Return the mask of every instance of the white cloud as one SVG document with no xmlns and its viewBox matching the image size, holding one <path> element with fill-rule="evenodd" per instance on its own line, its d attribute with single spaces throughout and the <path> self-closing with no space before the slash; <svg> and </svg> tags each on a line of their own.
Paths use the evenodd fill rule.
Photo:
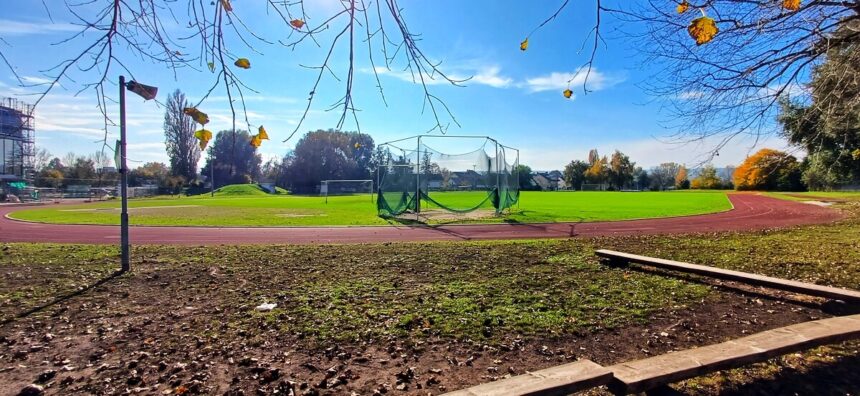
<svg viewBox="0 0 860 396">
<path fill-rule="evenodd" d="M 143 150 L 150 149 L 159 149 L 164 150 L 166 145 L 162 142 L 143 142 L 141 143 L 127 143 L 127 149 Z"/>
<path fill-rule="evenodd" d="M 501 89 L 515 87 L 523 88 L 532 93 L 548 91 L 558 91 L 575 86 L 582 86 L 587 82 L 586 86 L 590 90 L 600 90 L 622 82 L 625 78 L 618 76 L 611 76 L 593 67 L 589 73 L 586 68 L 581 68 L 575 72 L 552 72 L 548 74 L 532 77 L 519 81 L 514 78 L 503 74 L 500 67 L 496 65 L 475 65 L 476 62 L 465 62 L 466 66 L 447 67 L 450 72 L 446 75 L 453 80 L 462 81 L 462 85 L 478 84 Z M 419 74 L 408 69 L 404 70 L 394 70 L 377 66 L 375 70 L 378 75 L 391 77 L 411 83 L 420 83 L 422 75 L 425 85 L 444 85 L 449 83 L 446 79 L 437 74 Z M 367 73 L 372 73 L 374 69 L 364 69 L 360 71 Z"/>
<path fill-rule="evenodd" d="M 35 85 L 45 85 L 52 84 L 54 81 L 51 79 L 35 76 L 21 76 L 21 80 L 25 83 Z"/>
<path fill-rule="evenodd" d="M 514 80 L 511 78 L 500 74 L 501 70 L 499 66 L 485 66 L 472 70 L 465 70 L 453 72 L 446 75 L 451 79 L 457 81 L 462 81 L 462 85 L 476 84 L 489 86 L 497 88 L 506 88 L 512 85 Z M 417 71 L 414 73 L 408 70 L 392 70 L 379 66 L 375 68 L 376 73 L 382 76 L 390 76 L 405 81 L 413 83 L 420 83 L 422 75 L 419 75 Z M 442 75 L 422 73 L 425 85 L 433 85 L 450 84 Z M 361 70 L 370 74 L 371 69 Z"/>
<path fill-rule="evenodd" d="M 810 94 L 811 90 L 805 85 L 794 83 L 787 84 L 789 85 L 775 84 L 771 85 L 765 88 L 761 88 L 758 93 L 762 97 L 772 96 L 777 94 L 786 95 L 790 97 L 802 97 Z"/>
<path fill-rule="evenodd" d="M 256 102 L 288 104 L 294 104 L 300 102 L 297 98 L 286 96 L 260 95 L 246 95 L 244 98 L 245 103 Z M 226 102 L 231 99 L 227 95 L 221 96 L 211 96 L 206 99 L 207 102 Z M 240 97 L 233 97 L 232 99 L 238 103 L 242 102 L 241 101 Z"/>
<path fill-rule="evenodd" d="M 705 93 L 703 91 L 695 90 L 687 90 L 689 91 L 684 91 L 677 95 L 677 98 L 683 100 L 692 100 L 699 99 L 703 97 Z"/>
<path fill-rule="evenodd" d="M 581 86 L 587 82 L 586 87 L 590 90 L 600 90 L 616 84 L 624 80 L 620 78 L 612 78 L 595 68 L 591 68 L 590 74 L 586 68 L 580 68 L 575 73 L 565 72 L 553 72 L 549 74 L 525 79 L 525 84 L 520 84 L 530 92 L 557 91 L 563 90 L 570 86 Z"/>
<path fill-rule="evenodd" d="M 5 19 L 0 19 L 0 35 L 10 36 L 38 34 L 49 34 L 57 32 L 69 32 L 82 30 L 82 27 L 71 24 L 65 23 L 35 22 L 24 22 Z"/>
<path fill-rule="evenodd" d="M 468 81 L 464 84 L 472 83 L 476 83 L 497 88 L 505 88 L 509 86 L 514 82 L 512 78 L 499 75 L 500 69 L 498 66 L 491 66 L 480 70 Z"/>
</svg>

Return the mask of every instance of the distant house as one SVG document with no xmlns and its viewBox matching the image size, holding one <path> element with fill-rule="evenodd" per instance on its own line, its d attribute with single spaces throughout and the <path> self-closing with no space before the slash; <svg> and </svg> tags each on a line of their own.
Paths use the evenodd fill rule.
<svg viewBox="0 0 860 396">
<path fill-rule="evenodd" d="M 541 190 L 547 191 L 548 190 L 555 190 L 552 183 L 545 175 L 538 173 L 532 174 L 532 182 Z"/>
<path fill-rule="evenodd" d="M 541 171 L 533 173 L 531 181 L 534 185 L 538 186 L 541 190 L 548 191 L 563 190 L 568 188 L 564 180 L 562 172 L 556 170 L 543 172 Z"/>
<path fill-rule="evenodd" d="M 487 189 L 489 184 L 486 174 L 482 174 L 473 170 L 469 170 L 462 172 L 453 172 L 449 184 L 451 184 L 453 188 L 457 188 L 462 190 L 479 189 Z M 493 181 L 493 185 L 495 185 L 495 181 Z"/>
</svg>

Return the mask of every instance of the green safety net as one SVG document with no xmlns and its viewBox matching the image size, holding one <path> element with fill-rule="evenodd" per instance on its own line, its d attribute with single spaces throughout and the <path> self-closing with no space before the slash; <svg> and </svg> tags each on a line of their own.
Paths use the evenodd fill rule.
<svg viewBox="0 0 860 396">
<path fill-rule="evenodd" d="M 399 194 L 400 195 L 399 199 L 394 199 L 397 194 L 387 193 L 383 193 L 379 190 L 379 195 L 377 199 L 377 208 L 379 213 L 395 216 L 399 215 L 411 210 L 415 211 L 415 195 L 404 191 Z"/>
<path fill-rule="evenodd" d="M 499 213 L 517 204 L 519 197 L 518 179 L 516 173 L 518 154 L 514 149 L 498 144 L 495 140 L 483 137 L 449 138 L 445 136 L 424 136 L 396 142 L 380 144 L 380 151 L 377 190 L 377 209 L 380 216 L 397 216 L 407 212 L 417 212 L 439 209 L 456 213 L 466 213 L 483 208 L 492 209 Z M 465 146 L 471 146 L 473 150 L 459 154 L 451 154 L 441 151 L 438 147 L 449 148 L 451 152 Z"/>
<path fill-rule="evenodd" d="M 455 213 L 467 213 L 478 209 L 482 207 L 485 207 L 488 202 L 493 202 L 496 208 L 495 204 L 497 195 L 497 190 L 495 189 L 488 193 L 483 200 L 470 207 L 452 207 L 442 202 L 438 201 L 432 196 L 425 191 L 421 191 L 421 199 L 426 201 L 435 206 Z"/>
</svg>

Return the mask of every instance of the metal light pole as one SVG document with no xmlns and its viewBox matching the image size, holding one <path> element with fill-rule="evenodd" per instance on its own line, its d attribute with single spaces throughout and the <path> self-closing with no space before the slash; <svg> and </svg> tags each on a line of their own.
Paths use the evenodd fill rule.
<svg viewBox="0 0 860 396">
<path fill-rule="evenodd" d="M 119 79 L 120 130 L 120 156 L 121 196 L 121 272 L 126 272 L 130 270 L 130 256 L 129 227 L 127 195 L 128 183 L 128 172 L 126 155 L 127 151 L 126 120 L 125 97 L 125 90 L 127 89 L 137 94 L 146 100 L 154 99 L 157 93 L 157 87 L 148 86 L 131 81 L 126 84 L 125 77 L 121 75 Z"/>
<path fill-rule="evenodd" d="M 128 219 L 127 202 L 128 171 L 127 167 L 126 150 L 127 146 L 126 127 L 125 92 L 125 77 L 120 75 L 119 80 L 120 126 L 120 152 L 121 200 L 121 271 L 126 272 L 130 270 L 129 222 Z"/>
</svg>

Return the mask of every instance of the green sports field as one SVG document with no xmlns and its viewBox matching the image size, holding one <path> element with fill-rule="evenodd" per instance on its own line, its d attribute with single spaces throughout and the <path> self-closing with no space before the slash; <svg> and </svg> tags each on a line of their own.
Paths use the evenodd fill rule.
<svg viewBox="0 0 860 396">
<path fill-rule="evenodd" d="M 129 200 L 130 223 L 134 225 L 231 226 L 326 226 L 349 225 L 379 225 L 398 224 L 394 221 L 378 217 L 371 195 L 330 196 L 327 205 L 322 197 L 315 196 L 273 195 L 217 195 L 213 198 L 207 195 L 195 197 L 164 197 Z M 502 216 L 492 216 L 489 207 L 481 218 L 461 219 L 445 219 L 437 222 L 518 222 L 525 223 L 579 221 L 600 221 L 666 217 L 710 213 L 728 210 L 731 206 L 725 192 L 522 192 L 520 203 Z M 10 214 L 12 218 L 31 221 L 72 224 L 119 224 L 119 200 L 112 201 L 71 205 L 56 205 L 18 211 Z M 475 193 L 454 192 L 437 195 L 438 200 L 444 199 L 446 204 L 459 202 L 465 205 L 476 198 Z"/>
</svg>

